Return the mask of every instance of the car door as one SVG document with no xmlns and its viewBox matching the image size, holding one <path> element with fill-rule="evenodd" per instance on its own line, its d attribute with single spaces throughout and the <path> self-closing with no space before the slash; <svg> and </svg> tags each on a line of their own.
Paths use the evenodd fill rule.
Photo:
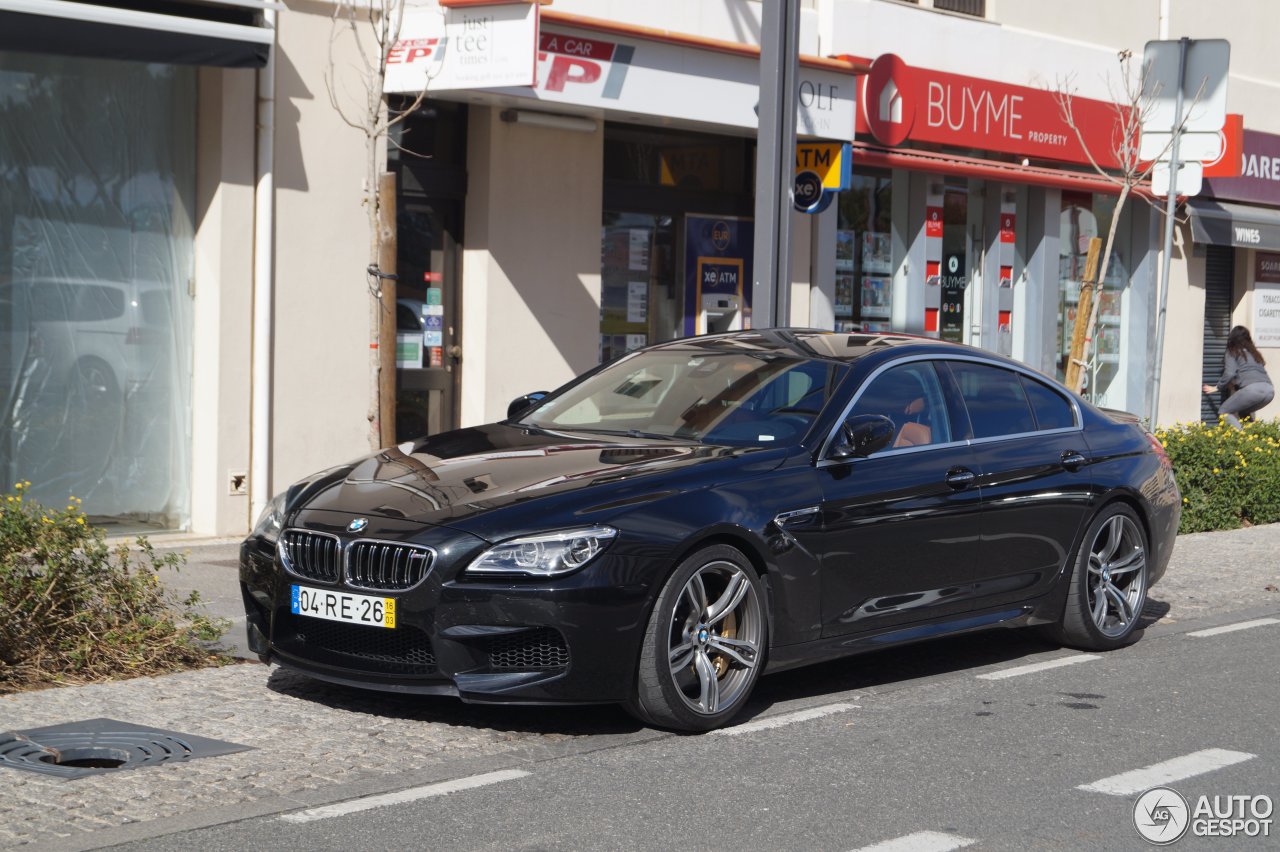
<svg viewBox="0 0 1280 852">
<path fill-rule="evenodd" d="M 870 377 L 846 416 L 881 415 L 894 421 L 894 437 L 887 447 L 864 458 L 819 461 L 818 468 L 822 497 L 820 534 L 824 637 L 877 630 L 966 610 L 972 606 L 972 585 L 980 542 L 980 503 L 973 457 L 944 394 L 938 372 L 931 360 L 914 360 L 895 364 Z"/>
<path fill-rule="evenodd" d="M 1022 601 L 1047 592 L 1059 572 L 1068 564 L 1075 540 L 1091 506 L 1091 476 L 1078 407 L 1053 386 L 1021 371 L 978 361 L 952 360 L 947 365 L 966 408 L 973 434 L 972 444 L 983 502 L 983 541 L 975 575 L 978 603 L 985 607 Z"/>
</svg>

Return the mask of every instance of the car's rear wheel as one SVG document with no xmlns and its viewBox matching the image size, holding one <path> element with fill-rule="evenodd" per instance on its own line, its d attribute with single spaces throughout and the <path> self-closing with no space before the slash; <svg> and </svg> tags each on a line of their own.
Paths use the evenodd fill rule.
<svg viewBox="0 0 1280 852">
<path fill-rule="evenodd" d="M 717 545 L 699 550 L 681 563 L 663 587 L 651 614 L 640 657 L 635 696 L 627 707 L 642 720 L 663 727 L 688 731 L 706 731 L 727 723 L 744 707 L 764 665 L 768 636 L 764 583 L 746 558 L 736 547 Z"/>
<path fill-rule="evenodd" d="M 1076 558 L 1070 587 L 1062 618 L 1052 633 L 1054 638 L 1065 644 L 1088 650 L 1109 650 L 1128 643 L 1137 627 L 1146 599 L 1148 583 L 1148 544 L 1142 523 L 1134 511 L 1124 504 L 1111 504 L 1096 516 L 1089 526 Z"/>
</svg>

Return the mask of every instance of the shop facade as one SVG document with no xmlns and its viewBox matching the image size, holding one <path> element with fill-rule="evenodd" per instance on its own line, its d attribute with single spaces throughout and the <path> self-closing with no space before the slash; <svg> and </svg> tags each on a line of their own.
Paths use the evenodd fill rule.
<svg viewBox="0 0 1280 852">
<path fill-rule="evenodd" d="M 162 21 L 103 3 L 115 39 L 30 10 L 27 0 L 0 0 L 0 111 L 24 118 L 0 139 L 0 371 L 6 416 L 0 475 L 48 483 L 48 502 L 80 495 L 99 517 L 211 535 L 239 535 L 254 521 L 249 480 L 268 492 L 369 449 L 370 365 L 368 243 L 363 201 L 365 139 L 333 110 L 325 79 L 360 55 L 326 3 L 178 2 Z M 748 326 L 752 311 L 758 4 L 755 0 L 557 0 L 540 6 L 534 86 L 436 88 L 381 155 L 397 179 L 397 438 L 501 419 L 512 398 L 555 386 L 625 350 L 673 337 Z M 1089 237 L 1106 235 L 1115 215 L 1115 187 L 1090 168 L 1045 99 L 1072 74 L 1078 97 L 1105 112 L 1116 50 L 1162 36 L 1153 14 L 1096 0 L 1061 9 L 1032 4 L 965 3 L 969 16 L 892 0 L 806 0 L 801 8 L 800 140 L 850 144 L 850 183 L 821 214 L 793 214 L 790 324 L 846 331 L 923 333 L 1003 352 L 1052 375 L 1061 371 Z M 1159 413 L 1162 423 L 1202 417 L 1198 379 L 1219 356 L 1209 321 L 1265 328 L 1275 269 L 1266 227 L 1280 200 L 1211 179 L 1214 202 L 1233 224 L 1220 234 L 1198 198 L 1176 239 Z M 1088 374 L 1091 391 L 1102 404 L 1146 413 L 1154 369 L 1161 212 L 1134 200 L 1118 215 L 1117 252 L 1104 286 L 1097 356 Z M 1280 133 L 1266 109 L 1273 95 L 1272 51 L 1256 26 L 1270 7 L 1248 0 L 1230 22 L 1190 0 L 1171 0 L 1172 33 L 1232 38 L 1231 111 L 1261 136 Z M 90 351 L 75 340 L 95 331 L 118 333 L 120 344 L 85 371 L 31 369 L 33 360 L 70 367 Z M 1260 149 L 1239 180 L 1269 185 L 1280 178 L 1273 154 Z M 267 305 L 266 344 L 254 346 L 253 327 Z M 52 305 L 30 300 L 33 283 L 58 296 Z M 1085 139 L 1108 135 L 1096 113 Z M 95 3 L 50 6 L 94 14 Z M 273 77 L 257 70 L 274 49 Z"/>
</svg>

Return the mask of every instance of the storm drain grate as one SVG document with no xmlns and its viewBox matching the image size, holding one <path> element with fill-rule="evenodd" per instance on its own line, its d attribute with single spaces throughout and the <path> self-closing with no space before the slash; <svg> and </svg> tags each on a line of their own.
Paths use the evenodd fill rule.
<svg viewBox="0 0 1280 852">
<path fill-rule="evenodd" d="M 104 718 L 16 732 L 0 732 L 0 766 L 68 779 L 171 762 L 180 762 L 203 757 L 220 756 L 252 749 L 247 746 L 169 731 L 148 728 Z"/>
</svg>

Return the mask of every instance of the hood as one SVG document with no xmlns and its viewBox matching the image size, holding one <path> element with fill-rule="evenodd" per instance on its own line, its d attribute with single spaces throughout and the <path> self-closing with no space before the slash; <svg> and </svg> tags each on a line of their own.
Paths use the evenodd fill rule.
<svg viewBox="0 0 1280 852">
<path fill-rule="evenodd" d="M 469 518 L 530 501 L 587 490 L 578 513 L 635 503 L 633 483 L 643 478 L 761 453 L 769 455 L 772 467 L 778 460 L 776 451 L 695 444 L 677 440 L 617 437 L 582 433 L 552 433 L 503 424 L 493 424 L 446 433 L 384 450 L 305 485 L 297 508 L 374 515 L 466 529 Z M 653 483 L 654 490 L 682 487 L 674 482 L 669 486 Z M 709 485 L 713 480 L 699 476 L 700 485 Z"/>
</svg>

